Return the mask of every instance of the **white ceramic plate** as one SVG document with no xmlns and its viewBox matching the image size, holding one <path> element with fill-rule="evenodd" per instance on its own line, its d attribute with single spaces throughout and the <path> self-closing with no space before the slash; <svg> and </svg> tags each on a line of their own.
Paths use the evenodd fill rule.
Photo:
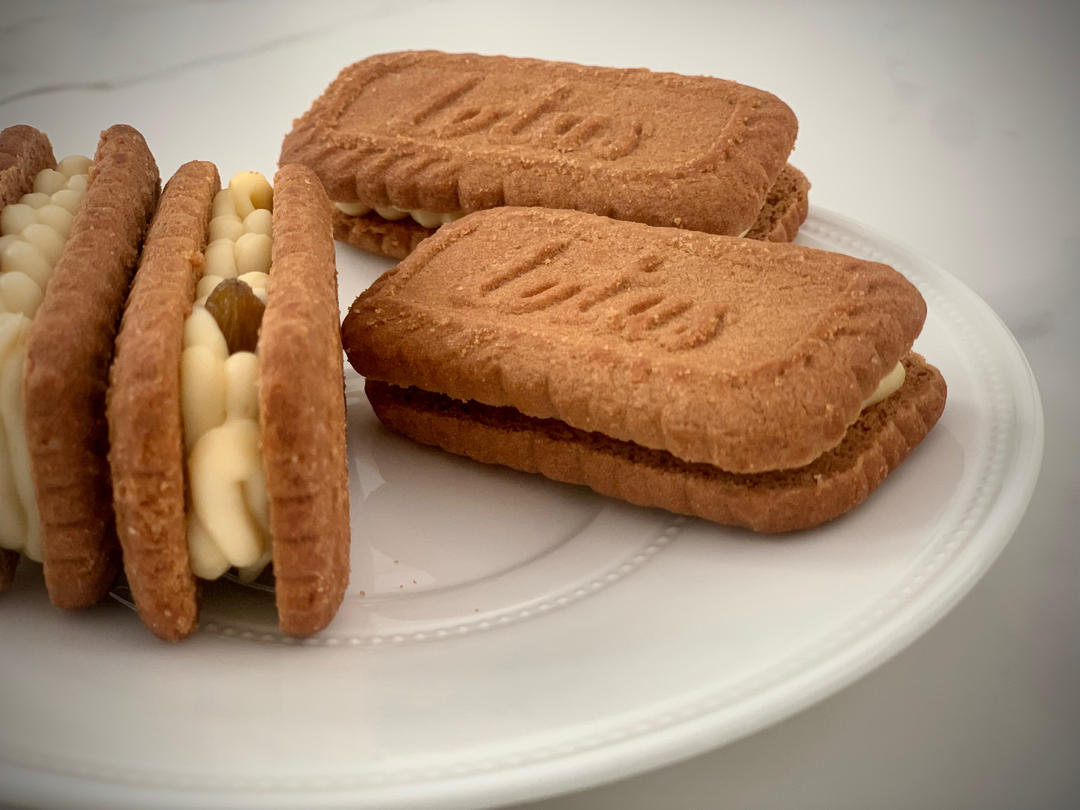
<svg viewBox="0 0 1080 810">
<path fill-rule="evenodd" d="M 351 589 L 334 624 L 317 638 L 296 644 L 277 633 L 270 593 L 234 585 L 208 588 L 199 635 L 175 647 L 155 641 L 126 606 L 116 601 L 77 615 L 50 609 L 36 570 L 27 565 L 0 606 L 0 798 L 56 806 L 93 804 L 112 807 L 449 807 L 503 803 L 575 789 L 653 768 L 744 736 L 820 700 L 894 654 L 939 619 L 984 572 L 1010 537 L 1030 498 L 1041 458 L 1044 425 L 1035 382 L 1017 343 L 987 305 L 947 273 L 847 219 L 815 209 L 798 241 L 888 262 L 912 279 L 927 299 L 930 315 L 916 347 L 941 369 L 950 387 L 945 415 L 923 444 L 863 507 L 818 530 L 772 539 L 634 507 L 536 477 L 480 465 L 412 444 L 379 428 L 354 374 L 348 380 L 353 542 Z M 388 264 L 344 248 L 339 251 L 343 307 Z"/>
</svg>

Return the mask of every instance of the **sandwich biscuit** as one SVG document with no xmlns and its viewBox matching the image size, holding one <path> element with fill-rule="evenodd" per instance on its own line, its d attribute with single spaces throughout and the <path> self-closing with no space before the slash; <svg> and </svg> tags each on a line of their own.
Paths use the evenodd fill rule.
<svg viewBox="0 0 1080 810">
<path fill-rule="evenodd" d="M 925 303 L 912 285 L 888 266 L 823 251 L 621 222 L 571 211 L 505 208 L 472 215 L 443 229 L 356 299 L 342 327 L 348 360 L 368 379 L 368 395 L 380 419 L 405 434 L 451 451 L 580 484 L 633 501 L 765 531 L 801 529 L 839 515 L 863 499 L 933 426 L 945 404 L 945 385 L 938 372 L 909 350 L 925 318 Z"/>
<path fill-rule="evenodd" d="M 299 162 L 314 168 L 336 205 L 335 235 L 363 249 L 402 258 L 440 225 L 473 211 L 505 205 L 576 209 L 626 220 L 734 235 L 755 231 L 762 238 L 787 238 L 805 217 L 806 179 L 785 163 L 795 141 L 797 121 L 790 109 L 770 93 L 725 80 L 529 59 L 425 51 L 382 54 L 346 67 L 284 139 L 280 162 Z M 779 228 L 771 211 L 787 211 Z"/>
<path fill-rule="evenodd" d="M 104 597 L 120 565 L 112 515 L 105 415 L 105 391 L 116 331 L 144 235 L 160 192 L 158 169 L 140 133 L 127 125 L 116 125 L 102 132 L 93 161 L 76 155 L 56 163 L 46 136 L 30 127 L 11 127 L 0 136 L 3 244 L 0 254 L 0 360 L 3 366 L 2 405 L 4 429 L 0 457 L 0 495 L 3 499 L 4 568 L 11 572 L 17 551 L 42 562 L 50 601 L 64 608 L 86 607 Z"/>
<path fill-rule="evenodd" d="M 276 174 L 274 188 L 255 172 L 241 172 L 221 191 L 216 167 L 203 161 L 184 164 L 168 183 L 149 234 L 119 337 L 108 408 L 116 512 L 128 582 L 143 622 L 161 639 L 179 641 L 197 629 L 198 579 L 214 579 L 231 570 L 251 580 L 272 561 L 279 623 L 288 635 L 308 635 L 325 627 L 336 612 L 347 585 L 349 536 L 342 366 L 329 202 L 316 178 L 302 166 L 285 166 Z"/>
</svg>

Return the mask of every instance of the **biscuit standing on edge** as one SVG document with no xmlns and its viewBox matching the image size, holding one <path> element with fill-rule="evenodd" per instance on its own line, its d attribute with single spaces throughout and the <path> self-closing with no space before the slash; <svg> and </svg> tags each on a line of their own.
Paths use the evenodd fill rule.
<svg viewBox="0 0 1080 810">
<path fill-rule="evenodd" d="M 348 584 L 350 539 L 347 460 L 345 453 L 345 401 L 335 258 L 329 203 L 316 176 L 306 167 L 286 164 L 275 174 L 274 249 L 272 284 L 260 339 L 262 368 L 258 400 L 263 417 L 263 446 L 270 506 L 276 600 L 282 631 L 294 635 L 308 635 L 325 627 L 336 613 Z"/>
<path fill-rule="evenodd" d="M 356 299 L 342 327 L 349 362 L 367 378 L 368 395 L 380 420 L 411 437 L 474 458 L 542 474 L 632 501 L 768 532 L 807 528 L 843 513 L 865 498 L 928 432 L 943 411 L 946 390 L 940 374 L 910 350 L 925 318 L 925 303 L 910 282 L 885 265 L 807 248 L 646 226 L 569 211 L 505 208 L 473 214 L 445 228 Z"/>
<path fill-rule="evenodd" d="M 54 171 L 26 200 L 40 223 L 23 229 L 22 236 L 47 250 L 49 242 L 32 229 L 48 226 L 65 235 L 48 276 L 40 276 L 33 260 L 23 270 L 4 274 L 10 281 L 21 275 L 34 278 L 43 288 L 39 301 L 29 308 L 25 297 L 21 302 L 27 319 L 22 385 L 24 451 L 33 494 L 26 521 L 40 525 L 40 553 L 50 600 L 59 607 L 81 608 L 103 598 L 119 567 L 119 553 L 112 515 L 104 406 L 108 372 L 116 331 L 144 235 L 158 198 L 159 178 L 156 164 L 141 135 L 128 125 L 115 125 L 102 132 L 89 177 L 71 218 L 58 209 L 72 201 L 62 196 L 77 193 L 70 185 L 47 202 L 49 188 L 66 177 Z M 3 137 L 37 142 L 26 154 L 51 152 L 45 137 L 28 126 L 6 130 Z M 4 178 L 4 195 L 17 184 Z M 23 163 L 23 181 L 30 167 Z"/>
<path fill-rule="evenodd" d="M 290 635 L 308 635 L 326 627 L 340 605 L 348 579 L 349 524 L 342 365 L 330 207 L 318 180 L 303 166 L 283 166 L 274 181 L 272 212 L 267 197 L 251 211 L 234 211 L 227 192 L 220 201 L 217 169 L 210 163 L 194 162 L 183 165 L 168 183 L 147 241 L 119 338 L 108 407 L 116 509 L 126 571 L 139 615 L 156 636 L 173 642 L 187 636 L 197 628 L 197 569 L 214 566 L 214 554 L 193 549 L 193 524 L 203 525 L 192 505 L 199 486 L 189 477 L 202 439 L 184 433 L 191 421 L 184 355 L 193 344 L 192 317 L 223 280 L 210 275 L 210 254 L 225 245 L 228 255 L 240 258 L 243 224 L 263 214 L 263 229 L 272 217 L 272 242 L 264 310 L 257 338 L 257 365 L 247 416 L 257 419 L 260 473 L 253 504 L 266 520 L 270 548 L 253 568 L 260 569 L 272 556 L 280 627 Z M 232 404 L 221 403 L 224 429 L 235 416 Z M 243 355 L 254 363 L 256 355 L 238 348 L 225 363 Z M 251 488 L 257 482 L 248 477 L 246 509 L 252 509 Z M 222 559 L 213 577 L 232 567 Z M 222 461 L 230 464 L 235 453 L 228 448 Z M 232 227 L 233 237 L 212 239 Z M 240 273 L 240 281 L 264 274 Z M 211 388 L 198 393 L 204 404 Z"/>
<path fill-rule="evenodd" d="M 167 183 L 149 231 L 117 341 L 116 359 L 112 367 L 107 411 L 110 427 L 110 459 L 117 524 L 128 582 L 141 617 L 157 636 L 168 639 L 183 638 L 195 629 L 197 622 L 197 585 L 188 560 L 185 523 L 184 449 L 180 403 L 180 358 L 183 327 L 202 268 L 212 201 L 219 187 L 218 172 L 212 163 L 193 162 L 182 165 Z"/>
<path fill-rule="evenodd" d="M 375 55 L 345 68 L 284 139 L 280 163 L 300 162 L 315 169 L 335 204 L 335 236 L 364 249 L 402 259 L 441 224 L 472 211 L 505 205 L 576 209 L 620 219 L 777 241 L 791 240 L 807 214 L 808 180 L 785 162 L 794 144 L 798 124 L 790 109 L 770 93 L 721 79 L 505 57 L 423 51 Z"/>
</svg>

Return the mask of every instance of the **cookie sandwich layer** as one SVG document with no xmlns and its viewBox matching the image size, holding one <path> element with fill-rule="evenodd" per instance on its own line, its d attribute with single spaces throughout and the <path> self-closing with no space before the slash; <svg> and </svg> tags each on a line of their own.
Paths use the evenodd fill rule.
<svg viewBox="0 0 1080 810">
<path fill-rule="evenodd" d="M 105 395 L 115 335 L 145 232 L 156 205 L 160 183 L 156 164 L 141 134 L 127 125 L 113 125 L 101 133 L 93 159 L 75 156 L 56 163 L 48 137 L 30 126 L 13 126 L 0 133 L 0 204 L 4 206 L 0 286 L 2 349 L 0 468 L 0 519 L 6 539 L 0 545 L 0 591 L 8 586 L 21 555 L 41 560 L 50 602 L 62 608 L 83 608 L 104 598 L 119 568 L 119 549 L 114 528 L 107 451 Z"/>
<path fill-rule="evenodd" d="M 807 182 L 777 184 L 795 140 L 797 121 L 790 109 L 770 93 L 720 79 L 493 56 L 426 51 L 377 55 L 345 68 L 285 138 L 280 161 L 307 164 L 318 173 L 332 200 L 348 208 L 336 215 L 337 236 L 364 248 L 399 256 L 411 250 L 441 218 L 503 205 L 577 209 L 620 219 L 734 235 L 745 233 L 758 223 L 772 188 L 793 189 L 790 220 L 779 230 L 762 223 L 762 229 L 779 239 L 797 219 Z M 401 212 L 419 212 L 413 217 L 395 217 Z"/>
<path fill-rule="evenodd" d="M 937 371 L 909 352 L 925 318 L 925 303 L 910 282 L 885 265 L 803 247 L 646 226 L 570 211 L 503 208 L 470 215 L 446 227 L 357 298 L 341 327 L 348 359 L 367 380 L 369 399 L 385 423 L 414 438 L 472 457 L 591 486 L 601 492 L 764 531 L 784 531 L 834 517 L 860 501 L 923 437 L 944 407 L 945 387 Z M 820 482 L 821 509 L 810 509 L 807 480 Z M 700 498 L 683 493 L 691 480 L 710 480 Z M 733 494 L 744 489 L 770 493 L 766 502 Z M 853 437 L 870 433 L 879 438 L 852 446 Z M 728 506 L 707 506 L 713 494 Z M 650 489 L 667 493 L 649 501 Z"/>
<path fill-rule="evenodd" d="M 127 576 L 141 618 L 156 635 L 169 641 L 182 639 L 197 628 L 199 580 L 214 579 L 231 570 L 249 580 L 273 563 L 275 599 L 282 631 L 296 635 L 315 633 L 331 620 L 343 596 L 348 577 L 348 514 L 340 340 L 337 322 L 336 281 L 329 203 L 317 181 L 304 167 L 284 167 L 276 174 L 274 188 L 256 172 L 239 173 L 222 192 L 214 165 L 194 161 L 181 167 L 169 182 L 148 240 L 119 338 L 108 407 L 116 508 Z"/>
<path fill-rule="evenodd" d="M 23 553 L 32 560 L 41 562 L 43 558 L 39 515 L 31 477 L 29 453 L 26 436 L 23 379 L 29 330 L 68 238 L 75 213 L 85 194 L 92 160 L 83 156 L 70 156 L 60 161 L 56 169 L 44 168 L 35 175 L 31 191 L 0 210 L 0 548 Z"/>
</svg>

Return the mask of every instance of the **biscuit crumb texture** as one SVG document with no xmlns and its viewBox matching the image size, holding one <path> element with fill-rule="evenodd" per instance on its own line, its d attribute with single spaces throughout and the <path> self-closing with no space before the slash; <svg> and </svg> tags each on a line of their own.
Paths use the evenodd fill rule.
<svg viewBox="0 0 1080 810">
<path fill-rule="evenodd" d="M 30 330 L 25 373 L 26 429 L 36 496 L 41 517 L 44 572 L 50 599 L 57 606 L 71 608 L 87 607 L 104 597 L 120 566 L 120 548 L 116 538 L 108 460 L 108 432 L 105 411 L 106 390 L 117 330 L 144 237 L 157 202 L 160 184 L 157 166 L 141 134 L 128 125 L 113 125 L 101 134 L 87 191 L 73 221 L 70 236 Z"/>
<path fill-rule="evenodd" d="M 772 94 L 724 79 L 506 57 L 420 51 L 375 55 L 345 68 L 284 139 L 280 162 L 306 164 L 318 174 L 332 200 L 428 211 L 472 211 L 504 205 L 577 209 L 620 219 L 736 235 L 751 227 L 794 145 L 798 123 L 790 108 Z"/>
<path fill-rule="evenodd" d="M 509 406 L 529 416 L 554 420 L 740 474 L 803 466 L 840 442 L 883 375 L 909 350 L 925 319 L 925 302 L 904 276 L 884 265 L 799 246 L 640 225 L 572 211 L 502 208 L 474 213 L 446 226 L 356 299 L 342 326 L 349 362 L 367 378 L 496 406 Z"/>
<path fill-rule="evenodd" d="M 334 215 L 334 238 L 365 251 L 398 259 L 404 259 L 425 239 L 435 234 L 438 228 L 428 228 L 409 218 L 392 221 L 383 218 L 373 211 L 362 215 L 349 215 L 335 208 Z M 796 168 L 787 163 L 766 196 L 766 200 L 757 218 L 744 237 L 763 241 L 792 242 L 808 215 L 808 195 L 810 184 L 807 178 Z"/>
<path fill-rule="evenodd" d="M 191 307 L 201 272 L 213 197 L 219 187 L 218 171 L 212 163 L 195 161 L 182 165 L 167 183 L 148 234 L 118 336 L 107 405 L 110 436 L 110 455 L 117 525 L 126 576 L 141 619 L 153 633 L 164 640 L 177 641 L 191 634 L 197 628 L 197 586 L 189 560 L 185 513 L 184 446 L 180 388 L 180 369 L 184 321 Z"/>
<path fill-rule="evenodd" d="M 746 234 L 746 238 L 777 242 L 789 242 L 793 241 L 800 227 L 808 215 L 808 194 L 811 184 L 804 174 L 791 165 L 787 164 L 769 191 L 764 204 L 754 224 Z"/>
<path fill-rule="evenodd" d="M 323 629 L 331 620 L 341 603 L 348 582 L 350 537 L 342 353 L 330 203 L 317 178 L 306 166 L 288 165 L 278 170 L 274 182 L 272 282 L 260 336 L 260 408 L 262 448 L 269 499 L 276 601 L 282 632 L 303 637 Z"/>
<path fill-rule="evenodd" d="M 51 145 L 46 135 L 33 127 L 22 125 L 16 125 L 4 129 L 0 134 L 0 211 L 4 206 L 18 202 L 19 198 L 32 190 L 34 178 L 43 168 L 56 168 L 56 162 Z"/>
<path fill-rule="evenodd" d="M 634 503 L 769 533 L 786 532 L 813 527 L 842 515 L 862 502 L 902 462 L 939 419 L 946 401 L 946 385 L 939 372 L 914 353 L 905 356 L 906 382 L 891 398 L 867 409 L 847 432 L 842 442 L 810 464 L 797 469 L 745 475 L 727 473 L 709 465 L 686 463 L 669 454 L 568 427 L 559 421 L 531 419 L 510 408 L 496 408 L 371 381 L 367 382 L 367 394 L 379 418 L 390 428 L 415 440 L 487 463 L 504 465 L 559 481 L 587 486 L 598 492 Z"/>
</svg>

